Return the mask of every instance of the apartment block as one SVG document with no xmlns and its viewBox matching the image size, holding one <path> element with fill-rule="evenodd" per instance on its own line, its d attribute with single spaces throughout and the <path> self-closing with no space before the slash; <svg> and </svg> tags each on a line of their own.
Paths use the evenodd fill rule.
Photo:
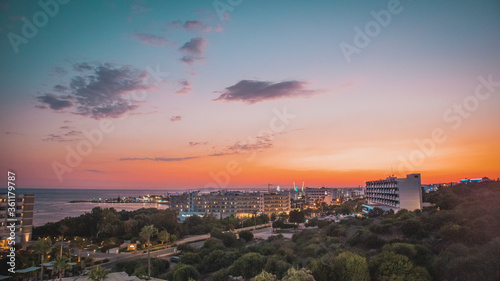
<svg viewBox="0 0 500 281">
<path fill-rule="evenodd" d="M 175 195 L 171 195 L 170 200 L 170 208 L 182 212 L 181 216 L 189 216 L 189 214 L 213 214 L 221 218 L 227 217 L 233 215 L 237 217 L 247 217 L 257 213 L 264 213 L 268 214 L 286 212 L 290 211 L 290 196 L 288 192 L 274 192 L 270 193 L 231 191 L 222 190 L 208 193 L 202 193 L 197 191 Z"/>
<path fill-rule="evenodd" d="M 262 213 L 269 215 L 274 213 L 279 214 L 284 212 L 289 213 L 291 205 L 290 194 L 289 192 L 271 192 L 269 193 L 263 193 L 262 199 L 263 205 Z"/>
<path fill-rule="evenodd" d="M 388 177 L 383 180 L 367 181 L 365 195 L 368 201 L 368 205 L 365 205 L 365 212 L 368 212 L 370 208 L 378 207 L 384 210 L 388 210 L 392 209 L 395 211 L 402 209 L 406 209 L 411 211 L 422 208 L 422 199 L 421 178 L 420 174 L 408 174 L 406 178 Z"/>
<path fill-rule="evenodd" d="M 11 236 L 11 231 L 9 227 L 12 223 L 15 225 L 15 240 L 16 246 L 19 245 L 24 246 L 26 242 L 31 242 L 33 226 L 33 222 L 34 202 L 35 198 L 34 194 L 19 194 L 14 197 L 9 197 L 5 192 L 0 195 L 0 249 L 6 249 L 12 246 L 7 244 L 8 242 L 7 238 Z M 11 207 L 8 202 L 14 202 L 15 207 L 14 217 L 10 217 L 8 209 Z M 11 220 L 15 218 L 15 222 Z"/>
</svg>

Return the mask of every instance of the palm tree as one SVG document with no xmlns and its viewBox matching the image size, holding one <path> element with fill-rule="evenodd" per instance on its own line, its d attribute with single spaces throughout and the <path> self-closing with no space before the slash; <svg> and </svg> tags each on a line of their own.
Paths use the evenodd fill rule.
<svg viewBox="0 0 500 281">
<path fill-rule="evenodd" d="M 147 225 L 142 228 L 140 232 L 140 236 L 147 241 L 148 264 L 148 280 L 149 280 L 151 276 L 151 272 L 150 253 L 150 243 L 151 237 L 158 233 L 158 229 L 153 226 L 155 225 Z"/>
<path fill-rule="evenodd" d="M 45 256 L 46 255 L 51 251 L 52 247 L 52 243 L 51 239 L 48 237 L 46 238 L 39 238 L 37 242 L 34 246 L 34 250 L 36 254 L 40 254 L 41 256 L 41 266 L 40 279 L 43 280 L 44 267 L 43 267 Z"/>
<path fill-rule="evenodd" d="M 76 236 L 71 242 L 71 243 L 74 247 L 78 249 L 78 262 L 81 262 L 81 256 L 83 249 L 87 246 L 88 242 L 85 238 L 78 236 Z M 84 263 L 82 261 L 82 268 L 84 267 Z"/>
<path fill-rule="evenodd" d="M 61 232 L 60 239 L 60 244 L 61 242 L 60 251 L 60 255 L 62 258 L 63 252 L 64 236 L 64 235 L 69 229 L 66 225 L 62 224 L 61 225 L 58 230 L 59 230 L 60 234 Z"/>
<path fill-rule="evenodd" d="M 93 281 L 102 281 L 106 279 L 108 275 L 108 271 L 103 268 L 99 266 L 96 266 L 89 271 L 88 278 Z"/>
<path fill-rule="evenodd" d="M 162 243 L 163 246 L 164 242 L 169 241 L 170 237 L 170 235 L 167 231 L 163 230 L 164 231 L 159 232 L 158 236 L 160 240 Z"/>
<path fill-rule="evenodd" d="M 64 256 L 59 256 L 61 257 L 56 258 L 53 265 L 53 269 L 59 272 L 59 280 L 61 281 L 64 274 L 64 271 L 69 267 L 68 262 L 68 258 Z"/>
</svg>

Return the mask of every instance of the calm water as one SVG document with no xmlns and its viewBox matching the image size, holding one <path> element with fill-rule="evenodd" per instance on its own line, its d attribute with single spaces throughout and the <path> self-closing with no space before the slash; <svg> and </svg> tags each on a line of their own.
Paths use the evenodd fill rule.
<svg viewBox="0 0 500 281">
<path fill-rule="evenodd" d="M 156 190 L 108 190 L 86 189 L 29 189 L 25 188 L 16 190 L 18 194 L 29 193 L 35 194 L 34 226 L 39 226 L 49 222 L 55 222 L 68 217 L 74 217 L 91 211 L 94 207 L 99 206 L 103 208 L 114 208 L 119 211 L 124 210 L 134 210 L 142 208 L 155 208 L 166 209 L 167 205 L 148 203 L 86 203 L 68 203 L 72 200 L 85 200 L 103 198 L 109 198 L 126 197 L 130 196 L 134 197 L 146 195 L 166 195 L 168 191 Z M 176 191 L 169 190 L 168 192 L 171 193 Z"/>
</svg>

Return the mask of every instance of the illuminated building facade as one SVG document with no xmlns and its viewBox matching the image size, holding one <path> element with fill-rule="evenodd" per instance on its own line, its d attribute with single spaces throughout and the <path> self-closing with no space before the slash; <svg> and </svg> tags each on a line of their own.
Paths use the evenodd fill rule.
<svg viewBox="0 0 500 281">
<path fill-rule="evenodd" d="M 0 196 L 0 249 L 6 249 L 12 247 L 8 243 L 8 239 L 11 235 L 11 230 L 9 226 L 13 223 L 15 226 L 15 242 L 16 246 L 20 245 L 23 246 L 32 239 L 33 222 L 34 202 L 35 198 L 34 194 L 18 194 L 17 196 L 9 198 L 8 194 L 2 193 Z M 10 221 L 11 217 L 8 208 L 15 208 L 14 216 L 16 221 Z M 11 201 L 14 206 L 10 206 Z"/>
<path fill-rule="evenodd" d="M 170 202 L 170 208 L 182 212 L 183 217 L 190 214 L 213 214 L 221 218 L 227 217 L 233 215 L 236 217 L 247 217 L 259 213 L 264 213 L 269 214 L 276 213 L 289 212 L 290 208 L 290 196 L 289 192 L 270 192 L 272 193 L 230 191 L 222 190 L 208 193 L 201 193 L 197 191 L 175 195 L 171 195 Z"/>
</svg>

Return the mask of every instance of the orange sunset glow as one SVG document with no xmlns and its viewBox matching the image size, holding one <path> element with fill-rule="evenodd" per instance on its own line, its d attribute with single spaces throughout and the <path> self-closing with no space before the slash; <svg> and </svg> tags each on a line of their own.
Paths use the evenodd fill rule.
<svg viewBox="0 0 500 281">
<path fill-rule="evenodd" d="M 401 1 L 401 13 L 391 15 L 393 19 L 376 34 L 366 33 L 365 24 L 375 20 L 370 12 L 386 8 L 385 2 L 335 4 L 327 1 L 283 3 L 246 1 L 221 18 L 210 3 L 154 3 L 142 12 L 133 11 L 128 4 L 108 6 L 94 1 L 95 8 L 75 1 L 61 7 L 57 15 L 26 42 L 12 41 L 10 33 L 22 36 L 22 16 L 29 17 L 39 9 L 36 2 L 2 7 L 2 15 L 1 74 L 1 168 L 16 171 L 19 185 L 28 188 L 152 189 L 177 190 L 208 188 L 266 188 L 269 183 L 289 188 L 294 182 L 312 187 L 364 187 L 365 181 L 420 172 L 424 183 L 456 182 L 464 178 L 500 178 L 500 36 L 499 2 L 485 3 L 480 13 L 467 14 L 473 4 L 437 3 L 431 8 L 420 2 Z"/>
</svg>

